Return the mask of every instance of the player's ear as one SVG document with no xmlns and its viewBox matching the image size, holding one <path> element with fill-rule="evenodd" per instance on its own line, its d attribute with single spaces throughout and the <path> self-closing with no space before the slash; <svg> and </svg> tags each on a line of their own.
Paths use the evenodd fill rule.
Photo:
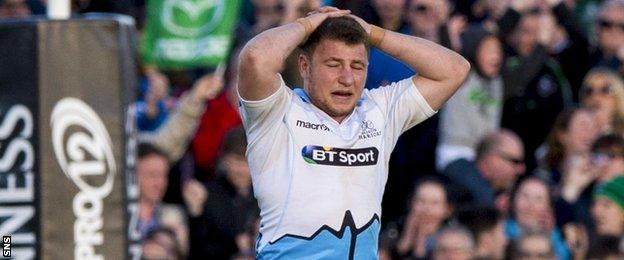
<svg viewBox="0 0 624 260">
<path fill-rule="evenodd" d="M 306 80 L 305 79 L 309 78 L 310 71 L 311 61 L 307 54 L 304 52 L 299 55 L 298 62 L 298 66 L 299 72 L 302 78 L 302 79 Z"/>
</svg>

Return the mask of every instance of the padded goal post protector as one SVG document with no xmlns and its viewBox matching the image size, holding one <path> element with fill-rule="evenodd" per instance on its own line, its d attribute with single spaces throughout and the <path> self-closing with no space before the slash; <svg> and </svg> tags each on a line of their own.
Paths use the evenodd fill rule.
<svg viewBox="0 0 624 260">
<path fill-rule="evenodd" d="M 136 229 L 138 188 L 135 174 L 136 152 L 135 129 L 131 105 L 134 100 L 137 83 L 136 74 L 136 34 L 133 19 L 118 15 L 98 15 L 77 19 L 51 21 L 38 18 L 0 22 L 0 235 L 12 235 L 12 256 L 18 259 L 86 259 L 102 257 L 106 259 L 138 259 L 140 252 L 139 235 Z"/>
</svg>

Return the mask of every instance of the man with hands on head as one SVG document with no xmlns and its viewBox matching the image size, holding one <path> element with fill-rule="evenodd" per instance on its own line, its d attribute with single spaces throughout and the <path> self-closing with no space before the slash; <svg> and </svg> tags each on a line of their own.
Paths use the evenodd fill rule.
<svg viewBox="0 0 624 260">
<path fill-rule="evenodd" d="M 247 155 L 255 194 L 261 210 L 260 234 L 256 246 L 256 255 L 258 259 L 293 258 L 367 259 L 376 258 L 381 212 L 381 202 L 385 185 L 390 154 L 400 134 L 434 114 L 454 93 L 467 75 L 470 64 L 456 53 L 426 40 L 385 30 L 367 23 L 347 11 L 331 7 L 323 7 L 294 22 L 265 31 L 249 41 L 240 54 L 240 75 L 238 89 L 241 101 L 241 115 L 248 139 Z M 368 51 L 370 44 L 405 63 L 419 74 L 374 90 L 364 90 L 368 61 Z M 299 45 L 304 52 L 298 57 L 298 68 L 304 82 L 303 89 L 289 90 L 279 74 L 286 58 Z"/>
</svg>

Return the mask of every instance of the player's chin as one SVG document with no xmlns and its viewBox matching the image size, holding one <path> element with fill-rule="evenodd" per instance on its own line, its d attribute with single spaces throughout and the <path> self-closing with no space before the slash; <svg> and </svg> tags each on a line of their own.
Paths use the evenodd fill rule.
<svg viewBox="0 0 624 260">
<path fill-rule="evenodd" d="M 331 112 L 332 116 L 338 117 L 343 116 L 348 116 L 353 111 L 354 107 L 355 106 L 347 105 L 340 105 L 334 104 L 331 109 Z"/>
</svg>

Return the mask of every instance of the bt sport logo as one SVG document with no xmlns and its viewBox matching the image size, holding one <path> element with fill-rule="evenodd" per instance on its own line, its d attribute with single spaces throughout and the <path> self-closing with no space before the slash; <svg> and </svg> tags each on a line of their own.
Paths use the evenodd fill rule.
<svg viewBox="0 0 624 260">
<path fill-rule="evenodd" d="M 368 166 L 377 164 L 379 153 L 378 149 L 374 147 L 370 147 L 357 149 L 345 149 L 328 147 L 308 145 L 302 148 L 302 153 L 303 159 L 310 164 L 314 164 L 338 166 Z"/>
</svg>

